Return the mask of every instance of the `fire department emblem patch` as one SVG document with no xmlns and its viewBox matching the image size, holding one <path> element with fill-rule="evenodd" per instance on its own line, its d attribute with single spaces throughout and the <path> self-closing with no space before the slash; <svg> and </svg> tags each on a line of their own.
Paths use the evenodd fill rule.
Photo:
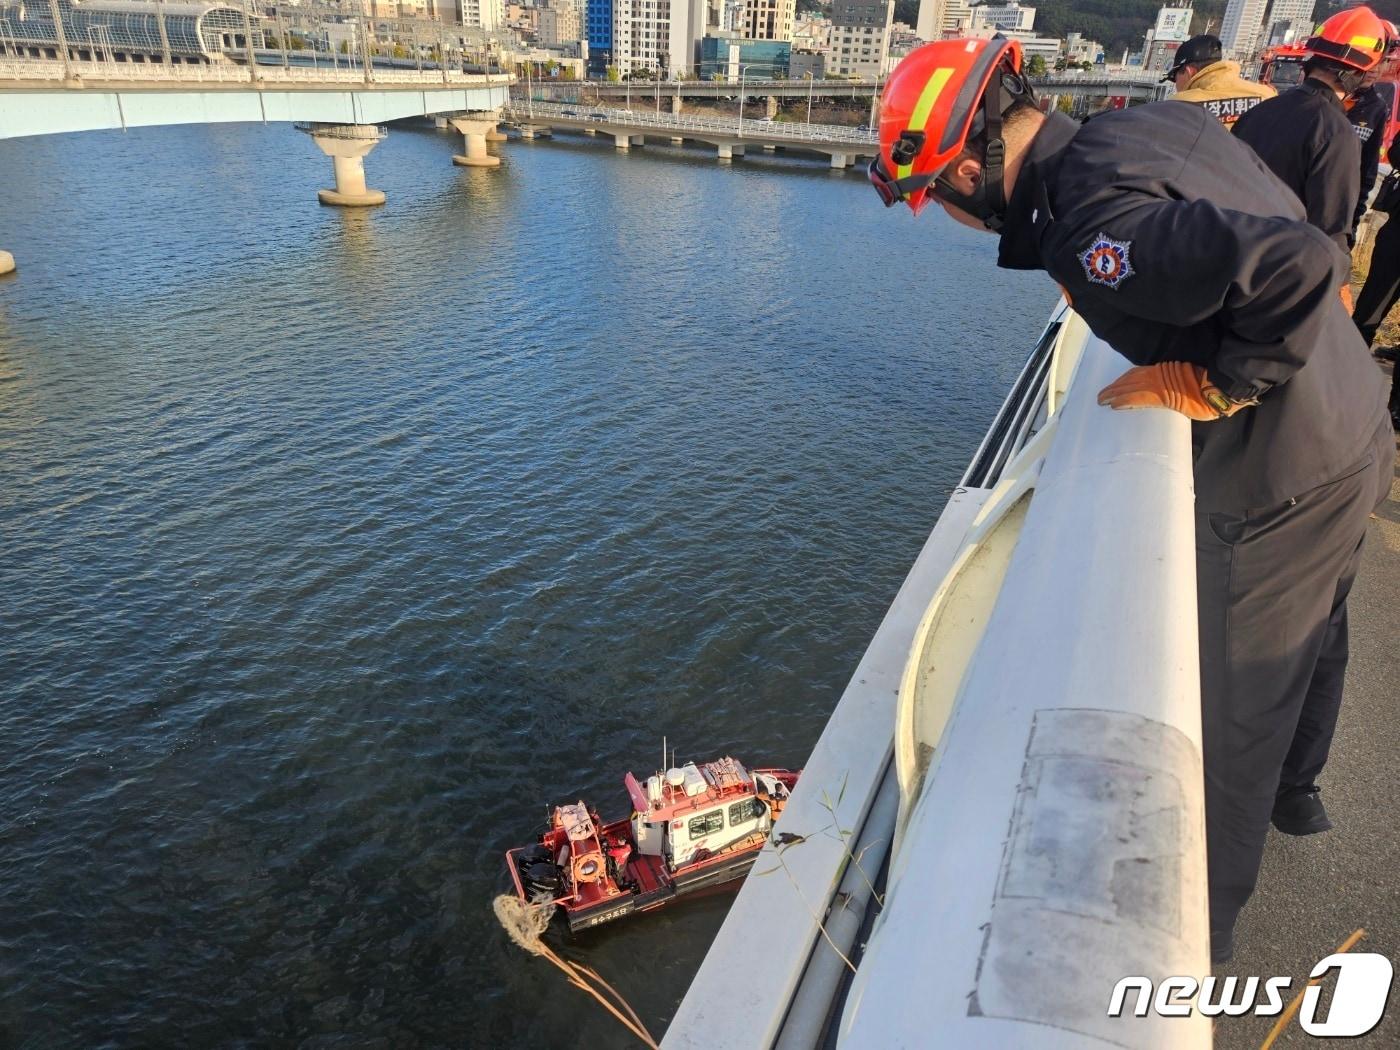
<svg viewBox="0 0 1400 1050">
<path fill-rule="evenodd" d="M 1091 284 L 1102 285 L 1115 290 L 1122 282 L 1135 273 L 1130 262 L 1131 241 L 1118 241 L 1100 232 L 1080 258 L 1086 277 Z"/>
</svg>

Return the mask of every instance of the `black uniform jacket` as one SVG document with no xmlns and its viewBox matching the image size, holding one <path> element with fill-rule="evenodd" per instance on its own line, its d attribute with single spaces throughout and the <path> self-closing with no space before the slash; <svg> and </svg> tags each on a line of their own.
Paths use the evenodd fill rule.
<svg viewBox="0 0 1400 1050">
<path fill-rule="evenodd" d="M 1360 178 L 1358 204 L 1353 212 L 1353 230 L 1364 212 L 1378 173 L 1379 154 L 1389 119 L 1390 105 L 1374 85 L 1355 95 L 1354 103 L 1347 112 L 1348 119 L 1358 140 L 1360 151 Z"/>
<path fill-rule="evenodd" d="M 1344 251 L 1349 249 L 1354 214 L 1359 197 L 1360 147 L 1341 103 L 1331 88 L 1309 77 L 1302 84 L 1254 107 L 1234 124 L 1234 135 L 1249 145 L 1304 204 L 1308 221 L 1333 238 Z"/>
<path fill-rule="evenodd" d="M 1386 418 L 1381 377 L 1337 293 L 1350 263 L 1329 239 L 1305 221 L 1300 203 L 1254 154 L 1200 107 L 1162 102 L 1104 114 L 1081 126 L 1060 114 L 1049 115 L 1029 149 L 1013 190 L 1000 243 L 999 266 L 1017 269 L 1044 269 L 1062 286 L 1092 331 L 1137 365 L 1180 359 L 1202 365 L 1225 393 L 1239 400 L 1258 395 L 1261 403 L 1227 418 L 1193 425 L 1197 508 L 1238 512 L 1276 506 L 1355 467 Z"/>
</svg>

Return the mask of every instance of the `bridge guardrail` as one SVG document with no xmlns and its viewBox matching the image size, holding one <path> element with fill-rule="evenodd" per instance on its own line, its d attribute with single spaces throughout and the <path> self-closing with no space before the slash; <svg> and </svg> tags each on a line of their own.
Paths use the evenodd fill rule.
<svg viewBox="0 0 1400 1050">
<path fill-rule="evenodd" d="M 514 74 L 471 74 L 450 70 L 375 69 L 367 76 L 363 68 L 255 66 L 255 77 L 251 77 L 247 66 L 231 64 L 165 66 L 160 64 L 101 62 L 69 62 L 67 79 L 106 83 L 273 84 L 305 85 L 326 84 L 355 84 L 431 86 L 445 84 L 456 86 L 515 83 Z M 12 60 L 0 60 L 0 81 L 65 82 L 65 70 L 62 63 L 52 60 Z"/>
<path fill-rule="evenodd" d="M 551 118 L 613 125 L 630 128 L 655 128 L 659 131 L 701 131 L 729 138 L 760 138 L 766 140 L 848 145 L 874 148 L 878 146 L 878 134 L 842 126 L 805 124 L 759 120 L 739 120 L 665 113 L 657 114 L 643 110 L 626 110 L 540 102 L 512 101 L 502 111 L 503 118 L 524 123 L 548 123 Z"/>
</svg>

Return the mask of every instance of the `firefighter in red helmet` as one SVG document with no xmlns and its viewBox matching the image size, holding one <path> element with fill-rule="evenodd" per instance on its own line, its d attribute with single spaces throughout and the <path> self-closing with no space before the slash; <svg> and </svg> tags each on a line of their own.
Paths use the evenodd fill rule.
<svg viewBox="0 0 1400 1050">
<path fill-rule="evenodd" d="M 1348 251 L 1352 242 L 1360 193 L 1362 158 L 1360 143 L 1348 120 L 1344 102 L 1373 83 L 1386 53 L 1388 31 L 1384 22 L 1367 7 L 1355 7 L 1331 16 L 1305 43 L 1304 83 L 1256 106 L 1238 120 L 1234 130 L 1297 195 L 1306 208 L 1308 220 Z"/>
<path fill-rule="evenodd" d="M 932 200 L 958 222 L 999 234 L 999 266 L 1048 271 L 1092 330 L 1135 366 L 1098 395 L 1107 409 L 1156 408 L 1178 411 L 1194 421 L 1198 601 L 1212 954 L 1218 962 L 1231 957 L 1235 919 L 1254 888 L 1282 768 L 1330 621 L 1346 601 L 1370 511 L 1388 491 L 1394 443 L 1377 371 L 1337 294 L 1350 262 L 1328 237 L 1308 223 L 1297 197 L 1243 144 L 1200 107 L 1163 103 L 1104 113 L 1082 125 L 1036 109 L 1015 42 L 998 38 L 929 43 L 907 56 L 891 75 L 882 94 L 881 150 L 869 174 L 885 205 L 907 204 L 916 214 Z"/>
</svg>

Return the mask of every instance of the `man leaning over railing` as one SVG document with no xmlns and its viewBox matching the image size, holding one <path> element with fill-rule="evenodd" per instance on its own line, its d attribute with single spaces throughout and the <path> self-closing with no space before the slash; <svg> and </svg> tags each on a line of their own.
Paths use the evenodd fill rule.
<svg viewBox="0 0 1400 1050">
<path fill-rule="evenodd" d="M 1081 126 L 1060 114 L 1041 115 L 1022 72 L 1020 45 L 1000 37 L 930 43 L 909 54 L 893 72 L 881 100 L 881 155 L 871 164 L 870 179 L 887 206 L 903 201 L 916 213 L 932 200 L 964 226 L 1000 233 L 999 266 L 1048 271 L 1095 333 L 1135 365 L 1098 396 L 1113 409 L 1166 408 L 1193 419 L 1202 718 L 1212 959 L 1229 961 L 1236 918 L 1254 889 L 1284 759 L 1315 676 L 1324 637 L 1355 576 L 1369 513 L 1389 491 L 1395 442 L 1375 367 L 1337 294 L 1350 262 L 1329 238 L 1307 222 L 1298 198 L 1243 144 L 1197 106 L 1163 104 L 1106 113 Z"/>
</svg>

